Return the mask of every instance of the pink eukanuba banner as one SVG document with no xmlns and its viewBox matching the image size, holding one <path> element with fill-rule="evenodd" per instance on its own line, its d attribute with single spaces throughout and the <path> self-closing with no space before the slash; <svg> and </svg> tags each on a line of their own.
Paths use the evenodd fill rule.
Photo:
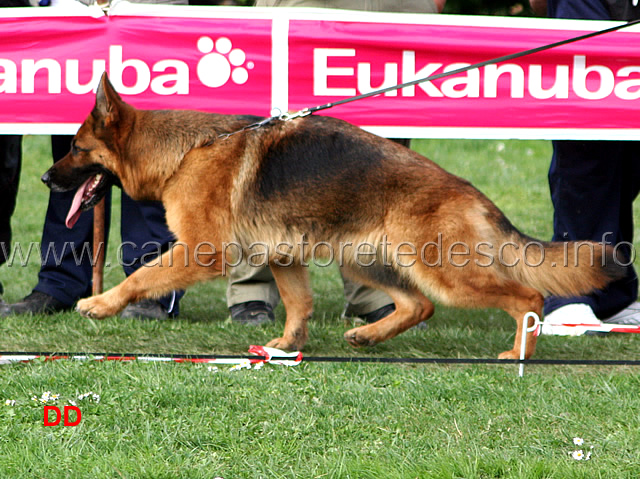
<svg viewBox="0 0 640 479">
<path fill-rule="evenodd" d="M 192 109 L 231 114 L 267 115 L 319 105 L 455 69 L 467 65 L 609 27 L 614 23 L 513 18 L 391 14 L 300 9 L 273 9 L 139 5 L 120 2 L 105 16 L 97 7 L 59 8 L 0 9 L 0 133 L 73 133 L 93 106 L 95 86 L 104 70 L 127 102 L 144 109 Z M 544 138 L 582 138 L 635 139 L 640 129 L 640 31 L 634 27 L 543 52 L 390 92 L 330 109 L 322 113 L 342 118 L 379 134 L 392 137 Z"/>
</svg>

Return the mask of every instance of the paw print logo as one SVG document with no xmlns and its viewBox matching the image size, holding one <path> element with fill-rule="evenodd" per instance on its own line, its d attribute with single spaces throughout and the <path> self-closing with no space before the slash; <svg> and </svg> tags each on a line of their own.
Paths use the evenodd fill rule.
<svg viewBox="0 0 640 479">
<path fill-rule="evenodd" d="M 238 48 L 233 48 L 231 40 L 225 37 L 218 38 L 215 42 L 209 37 L 203 36 L 198 40 L 197 45 L 198 50 L 205 55 L 199 61 L 197 67 L 197 75 L 200 81 L 205 85 L 212 88 L 216 88 L 224 85 L 231 79 L 235 84 L 242 85 L 247 81 L 249 75 L 248 71 L 254 67 L 253 61 L 245 64 L 246 58 L 245 52 Z"/>
</svg>

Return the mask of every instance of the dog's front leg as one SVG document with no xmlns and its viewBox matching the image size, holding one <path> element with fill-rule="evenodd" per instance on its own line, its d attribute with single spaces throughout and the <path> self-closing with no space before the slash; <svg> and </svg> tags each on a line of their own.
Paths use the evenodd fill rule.
<svg viewBox="0 0 640 479">
<path fill-rule="evenodd" d="M 90 318 L 101 319 L 118 314 L 121 310 L 125 308 L 129 302 L 134 302 L 126 299 L 122 292 L 122 287 L 126 281 L 102 294 L 95 296 L 79 300 L 75 308 L 82 316 Z"/>
<path fill-rule="evenodd" d="M 283 336 L 270 341 L 267 346 L 290 351 L 301 350 L 307 341 L 308 335 L 307 321 L 312 313 L 312 297 L 307 269 L 299 264 L 279 267 L 275 265 L 270 266 L 286 311 L 286 320 Z"/>
<path fill-rule="evenodd" d="M 191 257 L 189 252 L 193 250 L 184 243 L 178 242 L 173 248 L 161 255 L 158 259 L 139 268 L 124 281 L 105 293 L 78 301 L 76 309 L 82 316 L 100 319 L 116 315 L 129 303 L 138 301 L 144 298 L 158 298 L 174 290 L 185 289 L 195 283 L 221 275 L 223 266 L 223 257 L 219 248 L 203 257 L 203 252 L 199 251 L 200 257 Z"/>
</svg>

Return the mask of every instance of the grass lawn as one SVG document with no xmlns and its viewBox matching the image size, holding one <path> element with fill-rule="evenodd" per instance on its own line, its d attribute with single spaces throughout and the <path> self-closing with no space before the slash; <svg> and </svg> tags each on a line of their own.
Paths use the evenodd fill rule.
<svg viewBox="0 0 640 479">
<path fill-rule="evenodd" d="M 402 478 L 639 478 L 640 470 L 640 370 L 631 367 L 527 366 L 524 378 L 517 378 L 517 365 L 466 366 L 304 363 L 293 368 L 269 364 L 258 370 L 171 363 L 36 362 L 0 366 L 0 478 L 8 478 Z M 73 313 L 0 319 L 0 351 L 68 351 L 246 355 L 249 344 L 264 344 L 282 331 L 285 311 L 279 305 L 276 324 L 253 329 L 230 323 L 226 308 L 223 281 L 194 286 L 182 300 L 180 319 L 162 322 L 110 319 L 98 321 L 84 319 Z M 341 318 L 343 303 L 341 282 L 335 268 L 312 268 L 315 307 L 306 354 L 313 356 L 443 357 L 493 358 L 511 346 L 516 328 L 511 318 L 499 310 L 468 311 L 439 307 L 426 330 L 411 330 L 377 347 L 354 350 L 343 341 L 342 334 L 354 324 Z M 531 141 L 418 140 L 413 147 L 456 174 L 471 180 L 525 233 L 545 240 L 551 236 L 552 211 L 545 177 L 551 152 L 549 142 Z M 26 251 L 30 243 L 39 242 L 49 192 L 38 180 L 51 161 L 48 137 L 25 137 L 21 188 L 14 220 L 14 239 Z M 535 359 L 640 359 L 639 335 L 610 335 L 606 337 L 541 337 Z M 5 301 L 16 301 L 30 292 L 36 281 L 40 258 L 35 253 L 26 265 L 0 266 Z M 55 404 L 61 408 L 73 401 L 83 413 L 78 427 L 44 427 L 44 404 L 31 400 L 49 391 L 60 396 Z M 114 191 L 113 224 L 107 261 L 115 266 L 119 231 L 119 193 Z M 120 268 L 113 266 L 106 269 L 105 283 L 108 288 L 124 278 Z M 571 453 L 578 449 L 591 454 L 589 461 L 572 459 Z M 78 400 L 78 395 L 90 392 L 98 396 Z M 580 448 L 573 443 L 574 436 L 585 439 Z"/>
</svg>

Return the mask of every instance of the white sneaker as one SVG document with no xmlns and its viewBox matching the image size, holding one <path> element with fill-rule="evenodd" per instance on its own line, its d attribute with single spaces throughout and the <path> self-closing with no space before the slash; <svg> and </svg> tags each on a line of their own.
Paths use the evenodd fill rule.
<svg viewBox="0 0 640 479">
<path fill-rule="evenodd" d="M 542 326 L 541 334 L 546 335 L 569 336 L 577 336 L 582 335 L 594 326 L 599 326 L 603 324 L 595 315 L 592 309 L 589 305 L 582 303 L 573 303 L 561 307 L 553 311 L 549 314 L 545 316 Z M 640 304 L 638 304 L 638 312 L 640 315 Z"/>
<path fill-rule="evenodd" d="M 615 315 L 603 320 L 603 322 L 609 324 L 632 325 L 640 325 L 640 302 L 634 302 L 626 308 L 621 311 Z"/>
</svg>

